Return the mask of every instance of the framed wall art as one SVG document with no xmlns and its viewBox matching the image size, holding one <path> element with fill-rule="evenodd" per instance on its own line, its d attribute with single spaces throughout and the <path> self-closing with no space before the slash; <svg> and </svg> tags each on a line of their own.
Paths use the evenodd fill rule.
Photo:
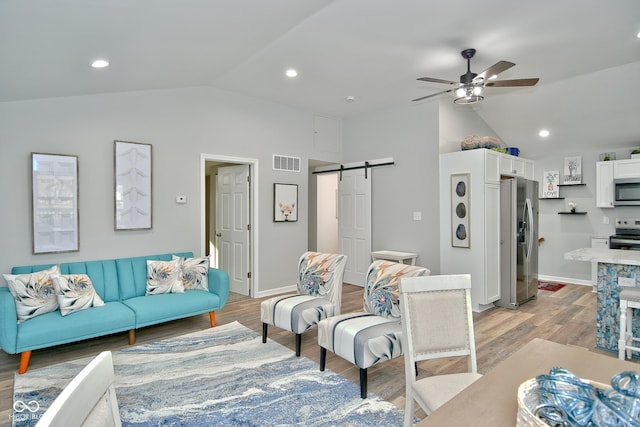
<svg viewBox="0 0 640 427">
<path fill-rule="evenodd" d="M 298 186 L 295 184 L 286 184 L 274 183 L 274 222 L 296 222 L 298 219 Z"/>
<path fill-rule="evenodd" d="M 32 191 L 32 248 L 34 254 L 79 251 L 79 222 L 78 199 L 78 156 L 69 155 L 31 153 Z"/>
<path fill-rule="evenodd" d="M 566 157 L 564 160 L 564 167 L 563 184 L 567 185 L 576 184 L 580 184 L 582 181 L 582 173 L 581 156 L 574 156 L 572 157 Z"/>
<path fill-rule="evenodd" d="M 542 198 L 559 198 L 559 171 L 543 171 L 544 181 L 541 187 L 543 187 Z"/>
<path fill-rule="evenodd" d="M 114 191 L 115 197 L 114 201 L 115 211 L 115 230 L 139 230 L 152 228 L 152 145 L 143 143 L 120 141 L 114 141 L 114 180 L 115 186 Z"/>
<path fill-rule="evenodd" d="M 470 206 L 469 204 L 470 176 L 467 172 L 462 174 L 451 174 L 451 231 L 452 247 L 470 248 Z"/>
</svg>

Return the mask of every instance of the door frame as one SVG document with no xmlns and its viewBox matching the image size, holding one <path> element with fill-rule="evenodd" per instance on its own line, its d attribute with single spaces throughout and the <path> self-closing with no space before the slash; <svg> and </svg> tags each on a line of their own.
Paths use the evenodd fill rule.
<svg viewBox="0 0 640 427">
<path fill-rule="evenodd" d="M 206 162 L 209 161 L 250 165 L 249 174 L 251 181 L 249 188 L 249 199 L 251 214 L 250 213 L 251 228 L 249 231 L 250 246 L 249 251 L 249 271 L 251 272 L 250 289 L 250 296 L 253 297 L 258 294 L 259 284 L 259 261 L 257 248 L 259 243 L 259 207 L 258 203 L 259 197 L 259 159 L 238 157 L 201 153 L 200 172 L 201 202 L 201 225 L 200 229 L 201 247 L 201 254 L 206 253 L 207 238 L 206 231 Z"/>
</svg>

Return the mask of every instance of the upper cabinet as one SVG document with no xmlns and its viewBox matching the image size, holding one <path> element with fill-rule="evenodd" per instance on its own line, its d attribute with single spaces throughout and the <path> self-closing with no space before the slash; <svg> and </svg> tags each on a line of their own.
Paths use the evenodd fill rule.
<svg viewBox="0 0 640 427">
<path fill-rule="evenodd" d="M 500 174 L 506 176 L 521 177 L 533 180 L 534 170 L 534 162 L 526 159 L 506 154 L 497 153 L 500 155 Z"/>
<path fill-rule="evenodd" d="M 611 161 L 601 161 L 596 163 L 596 206 L 602 208 L 614 208 L 614 168 L 615 162 Z"/>
<path fill-rule="evenodd" d="M 623 160 L 619 160 L 612 162 L 614 164 L 613 169 L 613 178 L 616 179 L 632 178 L 636 178 L 640 177 L 640 158 L 632 158 L 634 159 Z"/>
</svg>

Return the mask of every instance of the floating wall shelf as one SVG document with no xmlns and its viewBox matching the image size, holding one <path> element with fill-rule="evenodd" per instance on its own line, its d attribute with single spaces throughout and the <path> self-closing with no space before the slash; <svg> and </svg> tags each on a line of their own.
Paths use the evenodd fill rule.
<svg viewBox="0 0 640 427">
<path fill-rule="evenodd" d="M 558 212 L 558 214 L 579 215 L 585 215 L 588 213 L 586 212 L 577 212 L 579 211 L 574 212 L 566 211 L 561 211 L 563 212 Z"/>
</svg>

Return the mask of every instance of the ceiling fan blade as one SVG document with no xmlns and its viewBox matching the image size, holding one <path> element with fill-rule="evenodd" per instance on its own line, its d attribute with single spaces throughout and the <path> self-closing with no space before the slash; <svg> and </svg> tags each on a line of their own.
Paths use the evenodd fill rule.
<svg viewBox="0 0 640 427">
<path fill-rule="evenodd" d="M 435 78 L 424 77 L 416 79 L 420 81 L 439 83 L 456 85 L 460 83 L 448 80 L 439 79 Z"/>
<path fill-rule="evenodd" d="M 443 91 L 425 96 L 415 99 L 412 100 L 413 102 L 422 100 L 440 95 L 446 93 L 452 92 L 454 90 L 452 89 L 448 89 L 450 90 Z"/>
<path fill-rule="evenodd" d="M 530 86 L 534 86 L 539 80 L 539 78 L 529 78 L 525 79 L 519 79 L 507 80 L 491 81 L 485 82 L 484 86 L 491 87 L 507 87 Z"/>
<path fill-rule="evenodd" d="M 499 61 L 476 76 L 473 80 L 475 81 L 482 80 L 486 80 L 516 65 L 514 63 L 507 61 Z"/>
</svg>

